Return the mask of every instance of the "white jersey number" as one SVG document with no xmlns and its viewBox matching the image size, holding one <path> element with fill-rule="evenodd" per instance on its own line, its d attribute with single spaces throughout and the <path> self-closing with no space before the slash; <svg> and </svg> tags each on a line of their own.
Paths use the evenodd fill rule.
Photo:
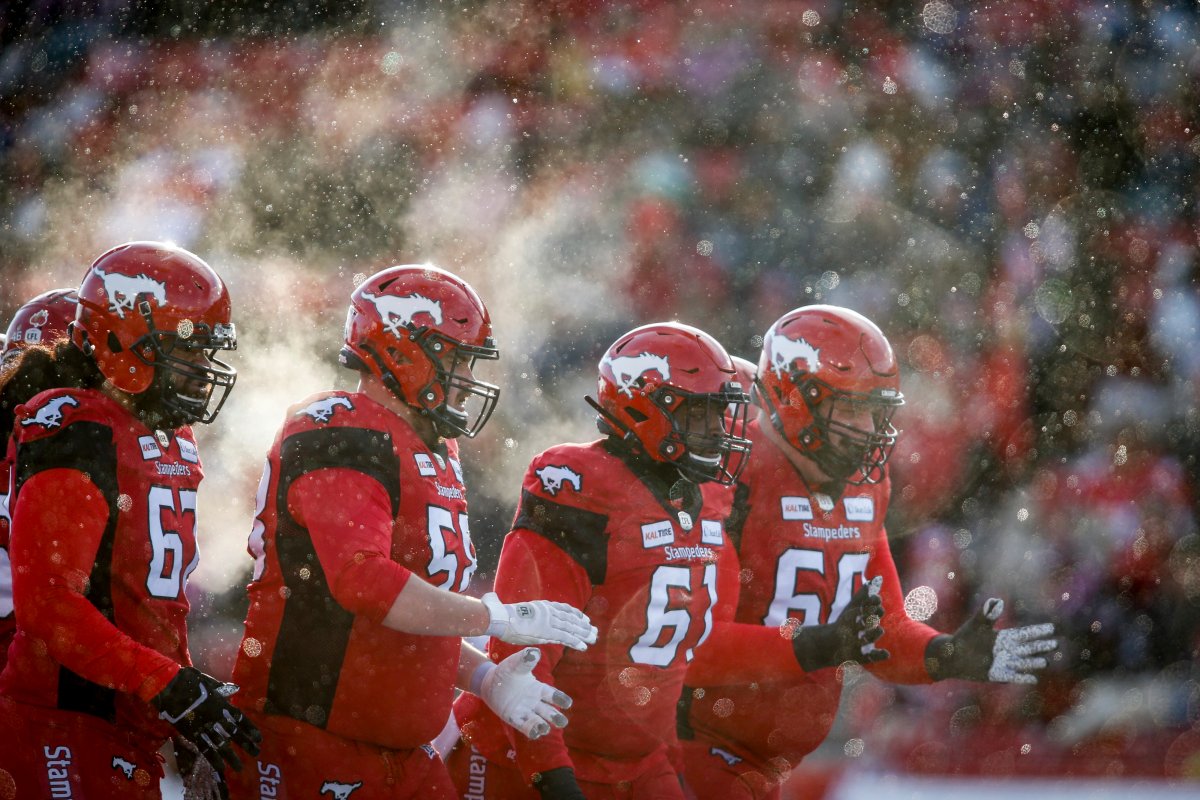
<svg viewBox="0 0 1200 800">
<path fill-rule="evenodd" d="M 263 471 L 257 491 L 254 522 L 247 546 L 247 550 L 254 559 L 254 565 L 252 575 L 252 582 L 261 579 L 265 566 L 265 524 L 261 519 L 266 506 L 267 496 L 271 478 L 271 465 L 269 459 L 265 462 Z"/>
<path fill-rule="evenodd" d="M 169 487 L 151 486 L 148 498 L 148 525 L 152 554 L 147 581 L 147 588 L 151 596 L 166 599 L 178 599 L 186 585 L 187 578 L 197 566 L 199 557 L 198 546 L 190 563 L 184 566 L 184 541 L 180 531 L 164 526 L 164 514 L 169 514 L 178 525 L 191 525 L 191 537 L 194 542 L 196 499 L 196 491 L 181 489 L 177 491 L 178 499 L 176 503 L 176 491 Z"/>
<path fill-rule="evenodd" d="M 467 513 L 453 514 L 450 510 L 434 505 L 428 505 L 428 534 L 432 556 L 428 568 L 430 579 L 444 573 L 446 578 L 439 584 L 439 588 L 460 592 L 467 589 L 477 565 L 477 561 L 470 537 Z M 461 548 L 453 547 L 460 540 Z"/>
<path fill-rule="evenodd" d="M 685 638 L 693 622 L 693 618 L 688 608 L 670 608 L 670 590 L 675 589 L 691 594 L 692 588 L 692 571 L 686 567 L 668 566 L 659 566 L 652 577 L 647 610 L 647 628 L 630 650 L 631 660 L 636 663 L 665 667 L 674 662 L 680 644 Z M 697 646 L 706 640 L 712 629 L 712 610 L 717 601 L 716 568 L 715 564 L 707 564 L 704 569 L 702 584 L 707 590 L 708 602 L 703 615 L 704 629 L 698 641 Z M 662 644 L 657 644 L 665 635 L 666 629 L 672 629 L 670 640 Z M 685 661 L 690 662 L 693 656 L 693 647 L 685 651 Z"/>
<path fill-rule="evenodd" d="M 826 619 L 822 619 L 823 598 L 821 594 L 814 592 L 796 592 L 800 572 L 809 571 L 825 576 L 825 553 L 821 550 L 790 548 L 780 555 L 777 564 L 774 596 L 762 624 L 775 627 L 781 625 L 796 610 L 802 614 L 801 624 L 806 626 L 832 623 L 836 621 L 852 597 L 856 576 L 865 576 L 869 557 L 868 553 L 845 553 L 839 558 L 837 568 L 838 583 L 835 596 Z"/>
</svg>

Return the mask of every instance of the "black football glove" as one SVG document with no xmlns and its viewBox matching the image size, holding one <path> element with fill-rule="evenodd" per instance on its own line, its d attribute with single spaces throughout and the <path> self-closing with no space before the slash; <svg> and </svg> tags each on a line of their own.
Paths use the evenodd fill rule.
<svg viewBox="0 0 1200 800">
<path fill-rule="evenodd" d="M 887 659 L 890 654 L 887 650 L 876 649 L 874 643 L 885 633 L 880 624 L 884 614 L 882 600 L 879 595 L 882 578 L 877 576 L 860 588 L 834 623 L 801 627 L 793 640 L 794 653 L 801 667 L 807 672 L 840 665 L 846 662 L 869 664 Z"/>
<path fill-rule="evenodd" d="M 539 774 L 535 779 L 533 784 L 540 794 L 542 800 L 587 800 L 579 787 L 573 769 L 569 767 L 558 767 Z"/>
<path fill-rule="evenodd" d="M 1038 682 L 1034 672 L 1045 668 L 1048 662 L 1040 655 L 1056 649 L 1057 641 L 1049 638 L 1055 631 L 1052 623 L 997 630 L 993 626 L 1003 612 L 1004 602 L 997 598 L 989 598 L 980 612 L 972 617 L 952 635 L 943 634 L 935 637 L 927 646 L 925 655 L 928 674 L 936 681 L 952 678 L 984 682 L 1031 684 Z"/>
<path fill-rule="evenodd" d="M 240 770 L 242 765 L 233 749 L 234 743 L 253 756 L 259 753 L 260 731 L 237 709 L 227 701 L 239 688 L 233 684 L 222 683 L 192 667 L 183 667 L 172 680 L 151 702 L 160 712 L 159 716 L 175 727 L 178 732 L 195 745 L 219 774 L 227 760 L 234 770 Z"/>
</svg>

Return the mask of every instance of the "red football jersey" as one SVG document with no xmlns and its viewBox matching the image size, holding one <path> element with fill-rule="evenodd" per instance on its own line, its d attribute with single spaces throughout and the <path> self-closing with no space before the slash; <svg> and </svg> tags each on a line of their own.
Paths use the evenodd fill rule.
<svg viewBox="0 0 1200 800">
<path fill-rule="evenodd" d="M 908 618 L 884 525 L 891 486 L 887 480 L 875 485 L 849 486 L 838 500 L 810 491 L 781 448 L 763 435 L 757 420 L 747 428 L 755 449 L 736 488 L 728 532 L 738 551 L 742 577 L 735 621 L 777 628 L 790 617 L 805 626 L 834 622 L 864 581 L 881 575 L 885 633 L 876 646 L 890 651 L 890 658 L 868 668 L 882 679 L 902 683 L 930 682 L 924 663 L 924 648 L 938 631 Z M 842 689 L 834 668 L 803 675 L 742 685 L 710 686 L 684 694 L 690 730 L 682 733 L 710 739 L 728 752 L 763 763 L 776 758 L 775 766 L 793 766 L 822 742 L 832 725 Z"/>
<path fill-rule="evenodd" d="M 11 556 L 19 621 L 6 668 L 0 678 L 0 692 L 22 703 L 93 714 L 135 733 L 162 739 L 172 731 L 147 702 L 176 674 L 179 664 L 190 664 L 185 623 L 189 608 L 184 587 L 199 558 L 195 534 L 196 493 L 204 471 L 189 427 L 166 433 L 149 429 L 109 397 L 95 390 L 59 389 L 41 393 L 17 410 L 14 435 Z"/>
<path fill-rule="evenodd" d="M 636 777 L 641 760 L 658 753 L 675 739 L 676 706 L 689 661 L 712 629 L 720 573 L 731 568 L 732 550 L 723 527 L 731 497 L 730 489 L 704 483 L 693 501 L 676 506 L 669 497 L 670 486 L 648 462 L 633 459 L 610 439 L 591 443 L 557 445 L 536 457 L 525 475 L 521 500 L 514 524 L 503 545 L 496 580 L 496 593 L 507 602 L 544 598 L 564 602 L 585 610 L 599 630 L 599 640 L 584 652 L 546 646 L 534 674 L 573 697 L 569 726 L 533 742 L 509 729 L 508 736 L 524 775 L 571 764 L 582 779 L 608 783 Z M 463 695 L 455 711 L 465 735 L 492 760 L 503 759 L 506 747 L 499 746 L 498 721 L 473 695 Z M 492 639 L 488 648 L 495 661 L 521 648 Z"/>
<path fill-rule="evenodd" d="M 248 550 L 257 559 L 244 635 L 234 672 L 239 704 L 256 712 L 299 719 L 343 737 L 396 749 L 410 749 L 430 741 L 440 732 L 451 710 L 461 639 L 400 633 L 380 624 L 406 582 L 414 575 L 448 591 L 465 592 L 475 569 L 476 558 L 468 527 L 466 491 L 454 439 L 430 449 L 404 420 L 361 393 L 331 392 L 316 395 L 291 408 L 269 454 L 259 491 L 257 515 Z"/>
</svg>

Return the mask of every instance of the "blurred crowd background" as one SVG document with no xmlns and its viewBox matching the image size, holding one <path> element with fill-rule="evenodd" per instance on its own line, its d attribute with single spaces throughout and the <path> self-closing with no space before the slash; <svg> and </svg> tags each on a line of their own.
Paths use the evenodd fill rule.
<svg viewBox="0 0 1200 800">
<path fill-rule="evenodd" d="M 876 320 L 905 365 L 889 529 L 912 615 L 952 631 L 990 595 L 1005 597 L 1009 623 L 1057 621 L 1063 646 L 1039 687 L 890 687 L 855 673 L 832 738 L 802 766 L 791 796 L 816 796 L 846 769 L 941 775 L 1200 778 L 1200 538 L 1197 527 L 1200 438 L 1200 13 L 1194 1 L 1062 0 L 839 2 L 835 0 L 574 0 L 166 2 L 31 0 L 0 5 L 0 310 L 7 315 L 41 290 L 77 284 L 87 264 L 108 247 L 135 238 L 169 239 L 200 254 L 229 279 L 240 333 L 239 384 L 217 423 L 201 432 L 208 476 L 200 507 L 204 562 L 192 580 L 194 655 L 208 670 L 227 673 L 239 635 L 250 562 L 244 552 L 261 461 L 287 406 L 313 390 L 351 384 L 335 362 L 347 298 L 356 280 L 390 264 L 430 260 L 465 276 L 489 302 L 502 352 L 500 410 L 480 439 L 464 444 L 483 592 L 530 457 L 555 441 L 591 439 L 596 429 L 582 396 L 595 390 L 595 362 L 614 336 L 634 325 L 673 317 L 709 330 L 733 353 L 756 361 L 762 333 L 785 310 L 815 301 L 848 305 Z"/>
</svg>

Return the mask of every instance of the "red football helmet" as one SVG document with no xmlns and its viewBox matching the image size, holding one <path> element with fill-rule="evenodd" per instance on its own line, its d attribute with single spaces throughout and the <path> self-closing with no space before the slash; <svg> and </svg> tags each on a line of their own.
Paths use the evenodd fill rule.
<svg viewBox="0 0 1200 800">
<path fill-rule="evenodd" d="M 488 421 L 498 400 L 499 387 L 458 372 L 463 363 L 473 368 L 476 359 L 498 360 L 499 354 L 493 339 L 490 316 L 482 300 L 468 284 L 451 273 L 431 265 L 405 265 L 386 268 L 361 283 L 352 294 L 345 329 L 345 343 L 339 356 L 341 363 L 353 369 L 366 370 L 378 377 L 397 398 L 431 419 L 439 436 L 451 438 L 463 435 L 474 438 Z M 458 408 L 453 398 L 465 391 L 471 408 Z"/>
<path fill-rule="evenodd" d="M 599 363 L 598 406 L 605 424 L 631 442 L 636 442 L 650 459 L 674 465 L 682 476 L 698 482 L 714 481 L 727 486 L 737 480 L 749 451 L 751 442 L 732 433 L 744 429 L 749 400 L 738 379 L 733 361 L 720 344 L 705 332 L 679 322 L 648 324 L 625 334 L 609 347 Z"/>
<path fill-rule="evenodd" d="M 814 305 L 792 310 L 775 322 L 765 336 L 758 371 L 760 401 L 769 413 L 773 424 L 786 441 L 812 459 L 832 479 L 853 484 L 876 483 L 883 479 L 885 466 L 898 435 L 890 420 L 896 408 L 904 402 L 899 386 L 899 368 L 891 346 L 878 327 L 857 312 L 836 306 Z M 870 430 L 857 424 L 869 418 Z"/>
<path fill-rule="evenodd" d="M 107 251 L 90 266 L 78 290 L 78 310 L 70 332 L 75 345 L 93 357 L 101 373 L 115 388 L 140 397 L 139 404 L 154 415 L 157 428 L 214 420 L 236 380 L 236 369 L 216 359 L 217 351 L 237 349 L 228 291 L 218 274 L 199 257 L 172 244 L 159 242 L 130 242 Z"/>
<path fill-rule="evenodd" d="M 69 325 L 75 319 L 78 297 L 75 289 L 66 288 L 47 291 L 33 298 L 18 309 L 12 318 L 6 334 L 6 341 L 0 358 L 0 362 L 13 357 L 26 346 L 50 341 L 66 333 Z"/>
</svg>

